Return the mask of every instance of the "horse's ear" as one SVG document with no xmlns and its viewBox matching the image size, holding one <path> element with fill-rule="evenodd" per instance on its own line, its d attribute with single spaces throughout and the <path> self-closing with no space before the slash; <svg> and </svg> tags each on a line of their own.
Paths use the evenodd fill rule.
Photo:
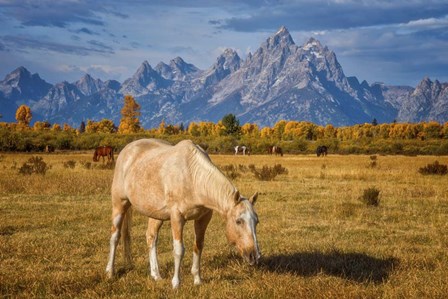
<svg viewBox="0 0 448 299">
<path fill-rule="evenodd" d="M 235 205 L 239 203 L 240 201 L 240 195 L 239 191 L 236 191 L 234 195 L 234 199 Z"/>
<path fill-rule="evenodd" d="M 258 192 L 255 192 L 249 199 L 249 200 L 252 204 L 253 205 L 255 204 L 258 196 Z"/>
</svg>

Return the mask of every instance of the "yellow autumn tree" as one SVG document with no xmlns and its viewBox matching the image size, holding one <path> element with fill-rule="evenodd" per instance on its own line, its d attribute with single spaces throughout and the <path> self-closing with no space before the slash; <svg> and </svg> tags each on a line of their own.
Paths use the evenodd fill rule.
<svg viewBox="0 0 448 299">
<path fill-rule="evenodd" d="M 226 127 L 223 124 L 221 120 L 219 120 L 215 125 L 213 129 L 213 135 L 216 136 L 221 136 L 225 135 L 226 131 Z"/>
<path fill-rule="evenodd" d="M 86 125 L 85 130 L 88 133 L 112 133 L 116 132 L 116 127 L 112 121 L 108 119 L 102 119 L 101 121 L 97 122 L 91 121 L 93 120 L 88 120 Z"/>
<path fill-rule="evenodd" d="M 33 128 L 35 131 L 39 131 L 48 130 L 51 128 L 51 124 L 50 123 L 46 121 L 42 122 L 40 121 L 36 121 L 34 124 Z"/>
<path fill-rule="evenodd" d="M 63 131 L 68 132 L 72 132 L 73 130 L 73 129 L 69 124 L 65 123 L 63 125 Z"/>
<path fill-rule="evenodd" d="M 337 129 L 331 124 L 327 124 L 324 129 L 324 138 L 335 138 L 337 135 Z"/>
<path fill-rule="evenodd" d="M 55 123 L 54 125 L 53 123 L 53 126 L 51 130 L 54 131 L 58 131 L 56 132 L 61 131 L 61 126 L 59 124 Z"/>
<path fill-rule="evenodd" d="M 187 129 L 188 133 L 192 136 L 195 136 L 196 137 L 200 135 L 200 132 L 198 124 L 194 123 L 196 122 L 192 122 L 189 124 L 188 131 Z"/>
<path fill-rule="evenodd" d="M 273 132 L 273 130 L 269 127 L 266 127 L 262 128 L 260 132 L 260 136 L 263 138 L 267 138 L 272 136 Z"/>
<path fill-rule="evenodd" d="M 158 133 L 160 135 L 161 135 L 165 134 L 166 130 L 166 125 L 164 120 L 162 119 L 161 123 L 159 124 Z"/>
<path fill-rule="evenodd" d="M 19 126 L 24 127 L 29 127 L 30 122 L 32 118 L 32 114 L 30 109 L 31 108 L 26 105 L 21 105 L 16 111 L 16 119 Z"/>
<path fill-rule="evenodd" d="M 118 132 L 122 134 L 132 133 L 136 133 L 142 129 L 140 123 L 138 116 L 140 116 L 140 111 L 141 107 L 135 100 L 131 95 L 126 95 L 124 99 L 124 104 L 122 110 L 121 108 L 121 113 L 122 117 L 119 125 Z"/>
<path fill-rule="evenodd" d="M 445 122 L 442 129 L 443 138 L 448 139 L 448 122 Z"/>
<path fill-rule="evenodd" d="M 257 137 L 259 134 L 259 128 L 257 124 L 247 123 L 245 123 L 241 128 L 241 133 L 246 136 L 248 136 Z"/>
</svg>

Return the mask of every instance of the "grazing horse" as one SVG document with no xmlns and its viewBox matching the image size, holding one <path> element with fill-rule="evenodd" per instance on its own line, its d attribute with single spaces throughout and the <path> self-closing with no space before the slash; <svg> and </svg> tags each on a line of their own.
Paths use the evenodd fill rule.
<svg viewBox="0 0 448 299">
<path fill-rule="evenodd" d="M 238 146 L 238 145 L 234 147 L 235 153 L 236 156 L 238 153 L 242 153 L 242 155 L 246 155 L 246 152 L 249 156 L 250 154 L 250 149 L 247 147 L 243 145 L 244 146 Z"/>
<path fill-rule="evenodd" d="M 180 267 L 185 251 L 183 243 L 183 229 L 187 220 L 194 220 L 194 229 L 195 237 L 191 272 L 193 276 L 195 285 L 201 284 L 200 261 L 203 248 L 205 231 L 214 211 L 222 215 L 226 222 L 226 235 L 229 243 L 234 244 L 245 260 L 252 265 L 258 262 L 260 255 L 256 233 L 258 217 L 253 207 L 259 193 L 249 198 L 242 197 L 237 189 L 211 161 L 209 157 L 200 147 L 195 145 L 189 140 L 184 140 L 173 146 L 164 141 L 155 139 L 142 139 L 128 144 L 118 156 L 111 190 L 112 200 L 112 233 L 110 241 L 110 252 L 106 270 L 108 277 L 113 277 L 115 253 L 121 235 L 124 241 L 125 263 L 132 263 L 130 244 L 130 212 L 133 208 L 148 217 L 148 225 L 146 236 L 149 249 L 149 262 L 151 276 L 156 280 L 162 279 L 159 272 L 156 247 L 159 229 L 164 221 L 170 221 L 173 241 L 174 271 L 172 286 L 176 289 L 180 284 Z"/>
<path fill-rule="evenodd" d="M 322 156 L 326 156 L 328 152 L 328 150 L 327 146 L 318 146 L 316 150 L 317 157 L 320 157 L 322 154 Z"/>
<path fill-rule="evenodd" d="M 100 146 L 96 148 L 94 152 L 93 159 L 94 162 L 98 162 L 100 157 L 104 158 L 103 159 L 103 163 L 105 162 L 105 158 L 103 157 L 107 157 L 107 159 L 108 163 L 112 161 L 114 161 L 113 148 L 110 146 Z"/>
<path fill-rule="evenodd" d="M 281 147 L 277 146 L 272 146 L 268 148 L 268 150 L 269 154 L 273 155 L 274 153 L 276 156 L 279 155 L 283 156 L 283 152 Z"/>
<path fill-rule="evenodd" d="M 46 145 L 45 150 L 46 153 L 51 153 L 55 151 L 55 147 L 51 145 Z"/>
</svg>

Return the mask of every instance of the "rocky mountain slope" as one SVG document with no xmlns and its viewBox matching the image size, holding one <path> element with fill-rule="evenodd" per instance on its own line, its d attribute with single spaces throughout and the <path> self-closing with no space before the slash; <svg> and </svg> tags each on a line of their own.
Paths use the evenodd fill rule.
<svg viewBox="0 0 448 299">
<path fill-rule="evenodd" d="M 131 94 L 142 107 L 141 121 L 145 128 L 156 127 L 163 120 L 167 123 L 176 124 L 194 121 L 219 121 L 225 114 L 234 113 L 242 123 L 249 122 L 264 126 L 271 126 L 281 119 L 313 122 L 322 125 L 330 124 L 341 126 L 369 122 L 376 118 L 378 122 L 390 122 L 394 120 L 408 122 L 435 120 L 441 122 L 448 121 L 448 84 L 424 78 L 416 88 L 404 86 L 389 86 L 379 83 L 369 84 L 365 81 L 360 82 L 356 77 L 346 77 L 335 53 L 312 37 L 302 46 L 297 46 L 286 28 L 282 27 L 243 61 L 233 49 L 226 49 L 209 69 L 201 70 L 177 56 L 168 63 L 161 62 L 154 68 L 145 60 L 133 76 L 122 83 L 112 80 L 104 82 L 87 74 L 75 83 L 63 82 L 51 85 L 21 66 L 0 81 L 0 111 L 4 121 L 14 121 L 15 111 L 20 104 L 29 104 L 33 113 L 33 120 L 46 120 L 59 123 L 65 122 L 77 127 L 81 121 L 91 120 L 111 119 L 118 125 L 124 95 Z"/>
</svg>

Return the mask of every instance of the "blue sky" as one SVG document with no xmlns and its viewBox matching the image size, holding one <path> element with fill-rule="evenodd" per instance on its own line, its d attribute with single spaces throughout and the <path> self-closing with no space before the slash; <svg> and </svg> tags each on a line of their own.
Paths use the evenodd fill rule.
<svg viewBox="0 0 448 299">
<path fill-rule="evenodd" d="M 143 61 L 147 60 L 154 68 L 160 61 L 168 62 L 178 56 L 202 69 L 210 67 L 225 48 L 234 48 L 243 59 L 283 25 L 287 27 L 296 44 L 300 45 L 313 36 L 334 51 L 347 76 L 355 76 L 370 83 L 381 81 L 387 84 L 415 86 L 425 76 L 448 83 L 448 1 L 432 0 L 307 0 L 303 1 L 285 0 L 224 0 L 140 0 L 136 1 L 58 0 L 0 0 L 0 79 L 19 66 L 24 66 L 52 84 L 65 80 L 73 83 L 86 73 L 103 80 L 114 79 L 122 82 L 133 74 Z"/>
</svg>

